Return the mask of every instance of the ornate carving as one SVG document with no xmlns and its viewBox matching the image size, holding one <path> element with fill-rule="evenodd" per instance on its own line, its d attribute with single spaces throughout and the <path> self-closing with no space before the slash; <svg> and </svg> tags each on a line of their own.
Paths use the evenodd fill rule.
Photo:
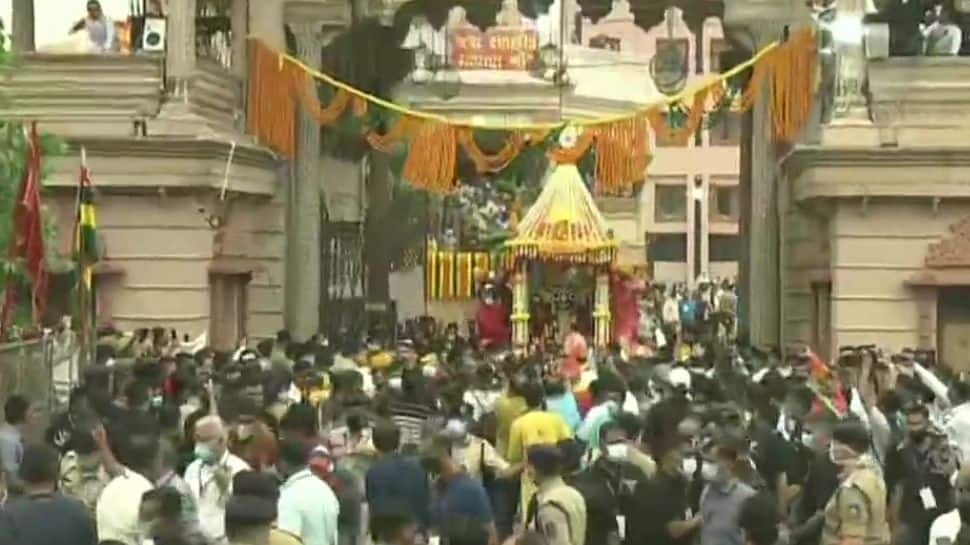
<svg viewBox="0 0 970 545">
<path fill-rule="evenodd" d="M 595 23 L 610 13 L 613 7 L 613 0 L 579 0 L 578 2 L 580 6 L 582 15 Z"/>
<path fill-rule="evenodd" d="M 940 241 L 929 246 L 925 260 L 926 267 L 934 269 L 962 267 L 970 267 L 970 215 L 949 228 L 949 234 Z"/>
<path fill-rule="evenodd" d="M 668 7 L 676 7 L 682 10 L 684 21 L 692 32 L 696 34 L 702 26 L 704 21 L 710 17 L 723 17 L 724 11 L 724 0 L 629 0 L 631 9 L 634 14 L 635 24 L 646 31 L 663 21 L 665 12 Z"/>
</svg>

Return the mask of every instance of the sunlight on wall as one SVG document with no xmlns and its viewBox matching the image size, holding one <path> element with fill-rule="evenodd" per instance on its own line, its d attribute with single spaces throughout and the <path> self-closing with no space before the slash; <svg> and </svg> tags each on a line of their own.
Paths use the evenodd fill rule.
<svg viewBox="0 0 970 545">
<path fill-rule="evenodd" d="M 66 37 L 72 25 L 85 15 L 86 0 L 35 0 L 35 36 L 36 46 L 40 47 L 61 41 Z M 124 19 L 129 14 L 129 0 L 100 0 L 104 12 L 109 18 L 117 20 Z M 0 15 L 3 19 L 8 35 L 11 27 L 11 6 L 12 0 L 0 0 Z"/>
</svg>

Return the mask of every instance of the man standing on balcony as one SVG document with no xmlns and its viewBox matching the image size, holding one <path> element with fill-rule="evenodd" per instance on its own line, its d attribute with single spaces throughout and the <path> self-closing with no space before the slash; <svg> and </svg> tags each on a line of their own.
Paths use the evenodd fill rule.
<svg viewBox="0 0 970 545">
<path fill-rule="evenodd" d="M 87 12 L 87 16 L 76 23 L 72 29 L 72 33 L 86 29 L 89 45 L 97 52 L 114 51 L 117 47 L 117 38 L 113 22 L 105 15 L 98 0 L 89 0 L 86 6 Z"/>
</svg>

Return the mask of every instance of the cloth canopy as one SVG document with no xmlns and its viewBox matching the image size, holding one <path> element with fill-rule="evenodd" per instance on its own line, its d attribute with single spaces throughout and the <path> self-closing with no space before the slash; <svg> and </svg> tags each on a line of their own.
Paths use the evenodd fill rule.
<svg viewBox="0 0 970 545">
<path fill-rule="evenodd" d="M 548 174 L 542 192 L 518 225 L 516 236 L 504 244 L 512 259 L 521 258 L 585 264 L 612 264 L 616 258 L 618 246 L 586 185 L 577 167 L 573 164 L 557 164 Z"/>
</svg>

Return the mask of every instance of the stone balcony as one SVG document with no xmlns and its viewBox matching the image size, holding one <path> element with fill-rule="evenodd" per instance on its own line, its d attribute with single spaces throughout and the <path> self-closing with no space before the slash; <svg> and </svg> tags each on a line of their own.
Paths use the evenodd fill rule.
<svg viewBox="0 0 970 545">
<path fill-rule="evenodd" d="M 926 198 L 938 203 L 941 199 L 970 197 L 970 186 L 966 182 L 970 177 L 970 57 L 891 57 L 870 60 L 868 66 L 868 102 L 872 120 L 840 120 L 822 127 L 822 145 L 798 145 L 783 163 L 791 183 L 795 201 L 819 198 Z"/>
<path fill-rule="evenodd" d="M 183 135 L 201 132 L 198 125 L 203 125 L 212 132 L 237 133 L 243 128 L 243 85 L 239 79 L 213 61 L 200 59 L 192 76 L 187 83 L 185 97 L 180 99 L 194 118 L 192 127 L 179 127 L 177 122 L 158 120 L 168 99 L 165 89 L 164 72 L 165 57 L 159 54 L 113 55 L 83 55 L 28 53 L 16 58 L 11 65 L 0 68 L 0 118 L 39 122 L 44 130 L 66 137 L 115 137 Z"/>
<path fill-rule="evenodd" d="M 869 68 L 870 110 L 875 124 L 880 130 L 880 144 L 900 147 L 949 146 L 965 147 L 970 140 L 970 57 L 894 57 L 870 60 Z"/>
<path fill-rule="evenodd" d="M 88 133 L 101 134 L 134 135 L 135 124 L 158 114 L 164 97 L 163 73 L 164 57 L 155 55 L 116 56 L 112 55 L 73 55 L 29 53 L 15 58 L 13 63 L 0 69 L 0 119 L 36 120 L 47 130 L 66 136 Z"/>
</svg>

